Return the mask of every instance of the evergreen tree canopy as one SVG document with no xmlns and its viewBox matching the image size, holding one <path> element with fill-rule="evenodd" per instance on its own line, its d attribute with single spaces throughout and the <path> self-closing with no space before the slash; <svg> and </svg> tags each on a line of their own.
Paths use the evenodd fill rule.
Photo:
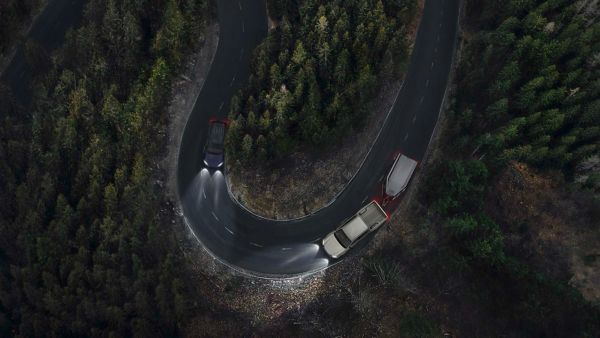
<svg viewBox="0 0 600 338">
<path fill-rule="evenodd" d="M 258 155 L 264 158 L 281 158 L 299 147 L 317 147 L 331 144 L 360 124 L 368 113 L 364 107 L 378 87 L 377 77 L 386 66 L 383 60 L 399 66 L 407 59 L 407 48 L 405 42 L 406 24 L 412 22 L 416 7 L 416 1 L 367 0 L 333 1 L 311 0 L 305 1 L 273 0 L 268 2 L 271 15 L 278 19 L 277 27 L 270 32 L 265 42 L 256 49 L 249 85 L 234 101 L 230 115 L 240 132 L 228 133 L 227 150 L 234 158 L 245 159 Z M 259 146 L 251 146 L 251 140 L 260 140 Z"/>
</svg>

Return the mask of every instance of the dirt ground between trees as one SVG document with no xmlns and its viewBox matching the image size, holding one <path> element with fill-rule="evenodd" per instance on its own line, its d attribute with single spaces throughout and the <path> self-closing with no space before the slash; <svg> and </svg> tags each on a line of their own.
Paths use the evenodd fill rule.
<svg viewBox="0 0 600 338">
<path fill-rule="evenodd" d="M 508 244 L 518 255 L 523 257 L 537 268 L 555 278 L 568 280 L 570 285 L 578 289 L 586 300 L 600 303 L 600 212 L 598 202 L 594 200 L 592 194 L 576 190 L 568 191 L 561 175 L 541 174 L 524 164 L 512 163 L 499 177 L 490 195 L 492 197 L 488 205 L 488 211 L 505 229 Z"/>
</svg>

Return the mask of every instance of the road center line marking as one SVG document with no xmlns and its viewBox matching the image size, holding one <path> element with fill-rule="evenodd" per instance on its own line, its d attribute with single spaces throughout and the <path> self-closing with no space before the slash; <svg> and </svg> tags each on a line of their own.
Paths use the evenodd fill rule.
<svg viewBox="0 0 600 338">
<path fill-rule="evenodd" d="M 242 32 L 245 32 L 245 25 L 243 20 L 242 23 Z"/>
<path fill-rule="evenodd" d="M 203 195 L 204 199 L 207 199 L 207 196 L 205 190 L 203 190 Z"/>
<path fill-rule="evenodd" d="M 225 229 L 232 235 L 234 235 L 234 232 L 227 227 L 225 225 Z"/>
<path fill-rule="evenodd" d="M 381 182 L 383 179 L 385 175 L 383 175 L 379 178 L 378 182 Z"/>
<path fill-rule="evenodd" d="M 224 105 L 224 100 L 220 105 L 219 111 L 221 111 Z"/>
<path fill-rule="evenodd" d="M 215 219 L 215 220 L 219 221 L 219 219 L 214 212 L 215 211 L 210 212 L 212 213 L 212 215 Z"/>
<path fill-rule="evenodd" d="M 439 27 L 442 28 L 442 22 L 440 22 Z"/>
<path fill-rule="evenodd" d="M 420 100 L 419 104 L 422 104 L 424 100 L 424 96 L 422 96 Z"/>
<path fill-rule="evenodd" d="M 319 237 L 315 239 L 310 242 L 315 242 L 320 240 L 322 238 L 320 237 Z"/>
<path fill-rule="evenodd" d="M 280 250 L 285 251 L 292 249 L 288 247 L 285 247 Z"/>
<path fill-rule="evenodd" d="M 417 118 L 416 114 L 412 119 L 412 123 L 414 124 Z"/>
<path fill-rule="evenodd" d="M 263 246 L 259 244 L 253 242 L 249 242 L 250 244 L 256 247 L 262 248 Z"/>
<path fill-rule="evenodd" d="M 434 67 L 434 62 L 432 62 L 431 65 L 431 69 L 435 68 Z"/>
<path fill-rule="evenodd" d="M 408 133 L 407 133 L 404 138 L 404 142 L 405 141 L 408 139 L 409 135 Z"/>
<path fill-rule="evenodd" d="M 429 85 L 429 79 L 428 79 L 425 84 L 426 87 L 430 86 Z"/>
<path fill-rule="evenodd" d="M 368 196 L 364 196 L 366 197 L 363 199 L 361 203 L 364 203 L 368 198 Z"/>
<path fill-rule="evenodd" d="M 236 78 L 236 75 L 234 75 L 230 83 L 230 88 L 232 86 Z"/>
<path fill-rule="evenodd" d="M 438 52 L 438 48 L 436 46 L 434 49 L 434 53 L 437 53 Z"/>
<path fill-rule="evenodd" d="M 240 0 L 239 3 L 238 1 L 240 11 L 242 11 L 242 5 Z"/>
<path fill-rule="evenodd" d="M 242 47 L 240 54 L 240 60 L 243 58 L 244 50 Z"/>
</svg>

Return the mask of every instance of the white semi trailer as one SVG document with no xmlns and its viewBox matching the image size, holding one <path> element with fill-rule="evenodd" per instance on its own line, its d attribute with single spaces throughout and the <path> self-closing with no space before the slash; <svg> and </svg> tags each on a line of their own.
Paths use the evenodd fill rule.
<svg viewBox="0 0 600 338">
<path fill-rule="evenodd" d="M 406 189 L 415 170 L 418 164 L 418 162 L 402 154 L 399 154 L 396 159 L 390 171 L 387 176 L 385 188 L 385 193 L 384 204 L 397 197 Z"/>
</svg>

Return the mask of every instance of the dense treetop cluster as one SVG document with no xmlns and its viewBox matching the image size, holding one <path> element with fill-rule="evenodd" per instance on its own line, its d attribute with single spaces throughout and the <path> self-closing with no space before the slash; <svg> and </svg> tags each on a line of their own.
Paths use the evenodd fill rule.
<svg viewBox="0 0 600 338">
<path fill-rule="evenodd" d="M 600 153 L 600 73 L 598 55 L 600 51 L 600 23 L 586 20 L 578 14 L 578 7 L 575 2 L 566 0 L 529 1 L 469 1 L 467 17 L 472 24 L 480 28 L 463 53 L 463 59 L 458 76 L 460 90 L 457 100 L 457 109 L 460 123 L 456 127 L 464 131 L 460 144 L 480 148 L 479 154 L 489 154 L 495 161 L 518 160 L 539 166 L 562 169 L 569 168 L 595 154 Z"/>
<path fill-rule="evenodd" d="M 232 124 L 227 139 L 227 150 L 229 155 L 242 160 L 257 156 L 262 159 L 282 158 L 300 147 L 315 147 L 329 145 L 359 125 L 366 115 L 365 104 L 379 86 L 378 75 L 390 72 L 404 63 L 407 57 L 406 36 L 406 24 L 412 22 L 416 9 L 416 1 L 366 0 L 334 1 L 312 0 L 305 1 L 275 0 L 269 2 L 270 15 L 277 19 L 277 27 L 270 32 L 266 40 L 256 51 L 248 86 L 241 94 L 232 100 L 231 109 Z"/>
<path fill-rule="evenodd" d="M 52 57 L 33 42 L 28 43 L 27 57 L 34 72 L 34 100 L 28 108 L 15 105 L 8 88 L 3 87 L 0 93 L 4 114 L 0 132 L 0 336 L 46 336 L 50 331 L 58 336 L 129 336 L 134 332 L 142 336 L 175 335 L 187 312 L 189 296 L 181 276 L 181 258 L 172 231 L 158 213 L 165 198 L 156 183 L 157 176 L 155 160 L 165 141 L 163 132 L 166 122 L 165 105 L 169 99 L 172 78 L 178 71 L 182 57 L 197 40 L 210 11 L 205 0 L 146 0 L 132 1 L 110 0 L 90 0 L 87 5 L 82 26 L 68 34 L 64 47 Z"/>
</svg>

